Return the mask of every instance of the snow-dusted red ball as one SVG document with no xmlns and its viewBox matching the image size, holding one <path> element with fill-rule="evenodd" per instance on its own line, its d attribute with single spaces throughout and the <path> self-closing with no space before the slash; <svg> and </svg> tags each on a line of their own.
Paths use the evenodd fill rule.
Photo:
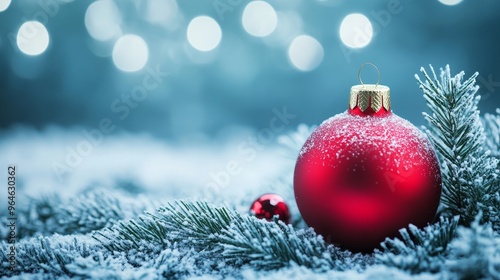
<svg viewBox="0 0 500 280">
<path fill-rule="evenodd" d="M 273 216 L 277 215 L 279 220 L 280 220 L 287 224 L 291 222 L 291 215 L 288 206 L 282 197 L 276 194 L 264 194 L 254 201 L 249 211 L 258 218 L 263 219 L 270 221 L 272 220 Z"/>
<path fill-rule="evenodd" d="M 435 153 L 426 136 L 409 122 L 387 111 L 375 116 L 362 113 L 357 109 L 334 116 L 322 123 L 312 134 L 303 146 L 296 164 L 294 176 L 294 188 L 297 204 L 305 222 L 328 241 L 353 251 L 371 252 L 387 237 L 398 236 L 398 230 L 412 224 L 421 227 L 432 221 L 439 203 L 441 190 L 441 179 L 438 161 Z"/>
</svg>

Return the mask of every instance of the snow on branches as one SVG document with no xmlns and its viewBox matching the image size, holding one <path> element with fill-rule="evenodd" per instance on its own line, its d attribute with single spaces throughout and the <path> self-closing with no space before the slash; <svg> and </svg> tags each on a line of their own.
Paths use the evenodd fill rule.
<svg viewBox="0 0 500 280">
<path fill-rule="evenodd" d="M 480 96 L 476 94 L 479 88 L 475 83 L 478 73 L 473 74 L 470 78 L 463 82 L 464 71 L 451 77 L 449 65 L 441 71 L 439 80 L 434 70 L 430 65 L 432 77 L 421 67 L 425 82 L 416 75 L 417 80 L 424 94 L 430 113 L 423 113 L 430 126 L 426 131 L 440 156 L 443 182 L 443 190 L 441 200 L 441 208 L 442 214 L 451 217 L 459 214 L 461 224 L 469 225 L 480 211 L 482 211 L 482 222 L 491 222 L 496 230 L 500 230 L 500 202 L 498 198 L 500 187 L 499 171 L 497 168 L 498 160 L 490 155 L 491 151 L 484 150 L 485 134 L 477 108 Z"/>
</svg>

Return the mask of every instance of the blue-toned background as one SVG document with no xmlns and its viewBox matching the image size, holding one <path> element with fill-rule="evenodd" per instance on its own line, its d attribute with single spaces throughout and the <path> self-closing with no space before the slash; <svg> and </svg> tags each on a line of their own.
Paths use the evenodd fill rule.
<svg viewBox="0 0 500 280">
<path fill-rule="evenodd" d="M 479 84 L 493 82 L 482 86 L 483 99 L 480 109 L 490 112 L 500 103 L 498 92 L 500 83 L 500 20 L 498 16 L 500 1 L 465 1 L 453 6 L 444 5 L 438 1 L 341 1 L 335 0 L 313 1 L 296 0 L 284 1 L 268 1 L 269 5 L 248 5 L 258 1 L 229 0 L 197 1 L 193 0 L 109 1 L 74 1 L 60 0 L 22 1 L 13 1 L 7 9 L 0 13 L 0 70 L 1 113 L 0 128 L 7 129 L 19 124 L 41 128 L 47 125 L 97 127 L 102 117 L 109 117 L 121 129 L 134 132 L 146 132 L 157 136 L 180 140 L 189 137 L 214 136 L 233 124 L 259 128 L 265 126 L 272 113 L 272 108 L 285 106 L 298 117 L 292 122 L 315 124 L 329 116 L 345 110 L 350 86 L 357 84 L 357 71 L 363 62 L 374 62 L 381 71 L 381 82 L 391 87 L 394 112 L 417 124 L 424 124 L 420 113 L 424 108 L 424 103 L 413 76 L 423 66 L 430 64 L 440 67 L 448 63 L 455 72 L 465 70 L 467 75 L 480 71 Z M 133 108 L 123 121 L 125 110 L 119 103 L 112 109 L 112 103 L 123 95 L 130 95 L 135 86 L 141 85 L 150 68 L 170 73 Z M 43 36 L 34 31 L 19 31 L 22 23 L 36 19 L 46 27 L 49 40 L 47 49 L 37 56 L 26 55 L 18 46 L 41 43 L 31 37 Z M 365 47 L 355 49 L 346 47 L 338 34 L 342 21 L 350 13 L 361 13 L 370 20 L 374 33 L 372 37 L 364 22 L 345 27 L 355 36 L 349 40 L 360 46 L 370 41 Z M 117 48 L 120 37 L 128 34 L 138 35 L 145 43 L 146 51 L 133 40 L 124 43 L 122 58 L 138 64 L 134 72 L 123 72 L 113 60 L 113 48 Z M 187 38 L 188 24 L 202 14 L 214 21 L 201 21 L 193 36 L 194 46 Z M 292 40 L 301 35 L 312 36 L 317 46 L 304 39 L 293 54 L 289 51 Z M 247 32 L 241 21 L 247 6 L 247 25 L 267 36 L 257 37 Z M 363 77 L 369 82 L 377 79 L 372 69 L 366 68 Z M 308 71 L 301 71 L 291 61 L 293 55 Z M 209 51 L 199 51 L 199 47 L 214 48 Z M 219 43 L 217 39 L 218 27 L 222 35 Z"/>
<path fill-rule="evenodd" d="M 329 0 L 280 0 L 258 1 L 228 0 L 156 0 L 140 1 L 0 0 L 0 150 L 3 164 L 19 164 L 21 172 L 20 187 L 29 190 L 59 186 L 80 188 L 95 185 L 125 185 L 162 191 L 189 183 L 205 187 L 213 183 L 224 187 L 258 184 L 283 174 L 273 146 L 280 134 L 293 130 L 301 123 L 313 125 L 346 109 L 350 87 L 358 83 L 357 72 L 363 62 L 373 62 L 381 71 L 381 83 L 391 87 L 393 112 L 419 126 L 425 123 L 421 114 L 426 105 L 413 75 L 422 67 L 451 65 L 453 75 L 464 69 L 467 77 L 479 71 L 478 82 L 483 99 L 479 104 L 482 112 L 493 112 L 500 104 L 500 2 L 491 0 L 428 0 L 424 1 L 398 0 L 365 1 Z M 234 159 L 243 168 L 222 183 L 220 175 Z M 376 72 L 367 66 L 361 75 L 367 83 L 376 81 Z"/>
</svg>

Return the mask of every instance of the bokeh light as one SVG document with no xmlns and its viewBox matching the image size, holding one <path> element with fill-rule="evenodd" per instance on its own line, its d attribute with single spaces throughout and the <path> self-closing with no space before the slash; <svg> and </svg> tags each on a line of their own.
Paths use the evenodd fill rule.
<svg viewBox="0 0 500 280">
<path fill-rule="evenodd" d="M 121 21 L 121 16 L 119 11 L 117 7 L 113 1 L 109 0 L 100 0 L 92 3 L 87 9 L 85 15 L 85 25 L 88 32 L 94 39 L 102 41 L 106 41 L 120 36 L 122 32 L 120 27 Z"/>
<path fill-rule="evenodd" d="M 150 22 L 158 24 L 163 26 L 169 29 L 175 29 L 179 24 L 178 18 L 181 13 L 178 6 L 177 2 L 174 0 L 149 0 L 147 10 L 147 18 Z"/>
<path fill-rule="evenodd" d="M 372 39 L 373 35 L 373 27 L 369 19 L 365 15 L 358 13 L 353 13 L 346 16 L 342 21 L 339 32 L 342 42 L 347 46 L 353 48 L 362 48 L 368 45 Z"/>
<path fill-rule="evenodd" d="M 464 0 L 439 0 L 439 2 L 441 2 L 443 4 L 450 6 L 456 5 L 462 2 Z"/>
<path fill-rule="evenodd" d="M 11 0 L 0 0 L 0 12 L 2 12 L 6 10 L 9 6 L 11 2 Z"/>
<path fill-rule="evenodd" d="M 248 3 L 244 10 L 242 18 L 242 23 L 245 30 L 251 35 L 257 37 L 264 37 L 269 35 L 276 29 L 277 23 L 277 15 L 273 7 L 268 3 L 264 1 L 252 1 Z"/>
<path fill-rule="evenodd" d="M 148 47 L 145 41 L 139 36 L 132 34 L 128 34 L 123 36 L 118 39 L 114 46 L 112 55 L 115 66 L 119 69 L 126 72 L 134 72 L 139 70 L 143 68 L 147 62 L 149 56 L 149 52 Z"/>
<path fill-rule="evenodd" d="M 191 46 L 200 51 L 210 51 L 214 49 L 218 46 L 220 42 L 222 37 L 222 33 L 221 29 L 219 25 L 213 18 L 206 16 L 200 16 L 193 19 L 189 24 L 187 30 L 187 39 Z"/>
<path fill-rule="evenodd" d="M 264 42 L 271 46 L 277 46 L 287 48 L 290 44 L 294 38 L 304 33 L 303 29 L 304 27 L 304 23 L 300 14 L 294 11 L 281 11 L 277 12 L 278 22 L 275 30 L 273 31 L 272 36 L 268 36 L 264 38 Z"/>
<path fill-rule="evenodd" d="M 23 23 L 19 29 L 16 40 L 18 48 L 25 54 L 34 56 L 43 53 L 47 48 L 49 44 L 49 34 L 45 26 L 41 23 L 37 21 L 30 21 Z"/>
<path fill-rule="evenodd" d="M 322 45 L 314 38 L 310 36 L 306 35 L 300 35 L 294 39 L 290 45 L 288 52 L 289 59 L 293 66 L 299 70 L 304 71 L 310 71 L 316 68 L 323 60 L 324 52 Z"/>
</svg>

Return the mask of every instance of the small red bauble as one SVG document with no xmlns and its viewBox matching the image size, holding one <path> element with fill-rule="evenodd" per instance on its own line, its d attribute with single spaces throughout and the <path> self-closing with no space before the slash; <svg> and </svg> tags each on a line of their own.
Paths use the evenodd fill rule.
<svg viewBox="0 0 500 280">
<path fill-rule="evenodd" d="M 280 220 L 287 224 L 291 222 L 291 215 L 289 209 L 287 205 L 282 197 L 276 194 L 264 194 L 254 201 L 250 209 L 251 213 L 260 219 L 265 219 L 271 222 L 273 216 L 277 215 L 279 220 Z"/>
<path fill-rule="evenodd" d="M 439 203 L 441 191 L 441 179 L 438 161 L 434 151 L 426 136 L 409 122 L 390 112 L 389 87 L 379 85 L 353 86 L 348 111 L 328 119 L 318 127 L 304 144 L 297 161 L 294 174 L 294 188 L 297 204 L 304 221 L 328 241 L 355 252 L 371 252 L 387 237 L 396 237 L 400 229 L 412 224 L 421 227 L 432 221 Z"/>
</svg>

